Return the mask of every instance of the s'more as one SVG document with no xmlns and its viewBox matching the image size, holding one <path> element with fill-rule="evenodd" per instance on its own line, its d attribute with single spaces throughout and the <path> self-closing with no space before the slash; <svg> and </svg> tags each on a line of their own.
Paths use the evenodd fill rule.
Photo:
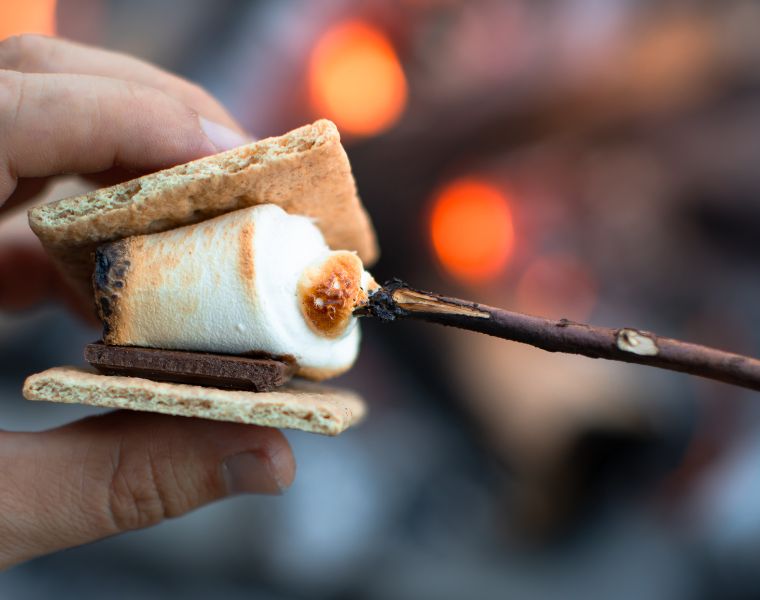
<svg viewBox="0 0 760 600">
<path fill-rule="evenodd" d="M 55 367 L 27 378 L 23 391 L 27 399 L 133 409 L 289 428 L 334 435 L 361 420 L 366 409 L 358 394 L 317 383 L 345 372 L 353 365 L 359 351 L 360 331 L 354 312 L 378 286 L 366 268 L 378 258 L 378 248 L 372 224 L 358 197 L 350 166 L 335 125 L 322 119 L 278 137 L 269 138 L 107 188 L 31 209 L 29 224 L 61 271 L 80 294 L 94 302 L 103 326 L 103 341 L 87 347 L 86 356 L 99 372 L 73 367 Z"/>
</svg>

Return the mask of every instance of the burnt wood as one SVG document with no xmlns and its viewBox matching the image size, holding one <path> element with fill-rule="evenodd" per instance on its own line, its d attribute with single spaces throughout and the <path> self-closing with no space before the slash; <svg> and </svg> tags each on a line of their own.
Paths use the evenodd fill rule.
<svg viewBox="0 0 760 600">
<path fill-rule="evenodd" d="M 86 345 L 83 355 L 86 361 L 102 374 L 140 377 L 152 380 L 260 392 L 273 390 L 290 380 L 295 370 L 295 363 L 267 356 L 263 357 L 253 357 L 109 345 L 98 342 Z"/>
</svg>

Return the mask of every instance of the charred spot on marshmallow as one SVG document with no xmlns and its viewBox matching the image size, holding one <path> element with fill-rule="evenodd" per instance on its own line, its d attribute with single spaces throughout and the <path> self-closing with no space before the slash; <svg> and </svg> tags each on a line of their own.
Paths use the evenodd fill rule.
<svg viewBox="0 0 760 600">
<path fill-rule="evenodd" d="M 124 287 L 126 276 L 130 266 L 128 258 L 128 239 L 115 242 L 103 245 L 97 248 L 95 254 L 95 268 L 92 279 L 95 303 L 99 317 L 103 325 L 103 334 L 104 340 L 108 340 L 112 332 L 111 322 L 118 310 L 120 293 Z"/>
<path fill-rule="evenodd" d="M 326 260 L 305 270 L 298 285 L 298 295 L 302 313 L 308 325 L 315 333 L 328 338 L 334 338 L 343 334 L 351 319 L 355 307 L 366 300 L 366 294 L 361 285 L 363 266 L 360 259 L 353 253 L 345 251 L 333 252 Z"/>
</svg>

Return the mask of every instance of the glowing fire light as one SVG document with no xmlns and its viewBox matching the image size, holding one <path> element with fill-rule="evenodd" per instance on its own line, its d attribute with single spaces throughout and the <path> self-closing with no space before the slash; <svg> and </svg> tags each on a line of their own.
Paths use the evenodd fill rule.
<svg viewBox="0 0 760 600">
<path fill-rule="evenodd" d="M 456 277 L 470 283 L 482 282 L 498 275 L 503 271 L 512 253 L 514 242 L 513 220 L 507 197 L 494 186 L 476 179 L 460 179 L 450 183 L 439 193 L 434 202 L 431 220 L 431 230 L 432 244 L 438 259 L 444 268 Z"/>
<path fill-rule="evenodd" d="M 338 25 L 327 31 L 319 41 L 312 54 L 309 71 L 309 80 L 311 99 L 315 114 L 334 120 L 339 128 L 347 133 L 359 136 L 369 136 L 387 129 L 399 118 L 404 109 L 407 95 L 407 85 L 398 57 L 386 36 L 378 29 L 364 22 L 352 20 Z"/>
<path fill-rule="evenodd" d="M 55 20 L 56 0 L 3 0 L 0 4 L 0 39 L 24 33 L 36 33 L 48 35 L 55 35 Z"/>
</svg>

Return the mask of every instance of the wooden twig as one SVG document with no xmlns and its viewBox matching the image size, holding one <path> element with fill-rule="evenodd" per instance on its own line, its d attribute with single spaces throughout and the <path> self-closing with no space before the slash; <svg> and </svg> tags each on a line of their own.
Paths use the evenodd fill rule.
<svg viewBox="0 0 760 600">
<path fill-rule="evenodd" d="M 577 323 L 565 319 L 555 320 L 514 312 L 414 289 L 398 279 L 394 279 L 372 294 L 367 304 L 357 309 L 355 315 L 375 317 L 387 321 L 409 318 L 461 328 L 531 345 L 552 352 L 562 352 L 652 366 L 696 375 L 755 390 L 760 392 L 760 360 L 699 345 L 688 343 L 632 328 L 613 329 Z"/>
</svg>

